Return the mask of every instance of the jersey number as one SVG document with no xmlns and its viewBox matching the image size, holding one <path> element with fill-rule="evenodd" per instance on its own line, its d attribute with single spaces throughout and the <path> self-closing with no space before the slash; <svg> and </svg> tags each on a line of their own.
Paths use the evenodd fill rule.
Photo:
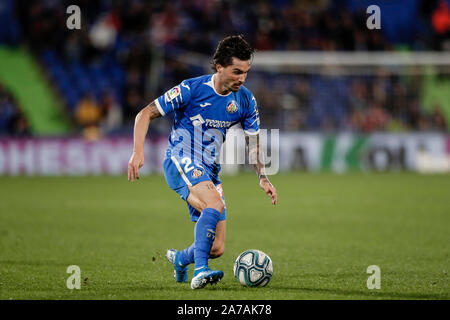
<svg viewBox="0 0 450 320">
<path fill-rule="evenodd" d="M 190 166 L 192 161 L 189 157 L 184 157 L 183 159 L 182 157 L 181 163 L 184 164 L 185 164 L 184 169 L 185 173 L 189 172 L 190 171 L 195 168 L 192 166 Z"/>
</svg>

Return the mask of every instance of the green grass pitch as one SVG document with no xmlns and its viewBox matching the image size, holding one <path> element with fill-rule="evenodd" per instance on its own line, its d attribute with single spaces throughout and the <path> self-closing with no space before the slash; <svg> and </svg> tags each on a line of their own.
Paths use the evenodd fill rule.
<svg viewBox="0 0 450 320">
<path fill-rule="evenodd" d="M 268 197 L 260 190 L 255 174 L 246 174 L 222 177 L 227 205 L 227 237 L 225 255 L 210 262 L 211 267 L 223 270 L 226 275 L 219 284 L 200 290 L 191 290 L 189 284 L 179 284 L 174 281 L 172 268 L 163 256 L 168 248 L 183 248 L 192 243 L 194 225 L 190 221 L 186 205 L 166 184 L 162 176 L 152 175 L 143 177 L 133 185 L 124 177 L 0 177 L 0 299 L 336 299 L 449 299 L 450 243 L 450 177 L 446 175 L 421 175 L 409 173 L 375 174 L 353 173 L 344 175 L 292 173 L 280 174 L 271 178 L 279 193 L 279 205 L 272 206 Z M 274 277 L 266 288 L 244 288 L 233 278 L 233 262 L 240 252 L 250 248 L 261 249 L 273 259 Z M 66 285 L 68 265 L 78 265 L 81 270 L 81 290 L 69 290 Z M 369 290 L 366 285 L 369 275 L 366 268 L 375 264 L 381 269 L 381 289 Z"/>
</svg>

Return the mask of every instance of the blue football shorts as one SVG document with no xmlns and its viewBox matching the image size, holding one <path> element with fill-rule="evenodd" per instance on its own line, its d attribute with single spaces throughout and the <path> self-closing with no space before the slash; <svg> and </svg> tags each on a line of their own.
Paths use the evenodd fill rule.
<svg viewBox="0 0 450 320">
<path fill-rule="evenodd" d="M 173 156 L 166 158 L 163 163 L 164 171 L 164 175 L 167 183 L 171 189 L 178 193 L 183 200 L 186 201 L 192 221 L 196 222 L 200 216 L 201 213 L 190 205 L 187 201 L 189 194 L 188 186 L 193 186 L 203 181 L 212 181 L 225 204 L 225 200 L 222 187 L 221 186 L 221 182 L 218 175 L 213 175 L 201 165 L 195 163 L 188 157 L 180 158 Z M 226 220 L 226 206 L 219 220 L 219 221 Z"/>
</svg>

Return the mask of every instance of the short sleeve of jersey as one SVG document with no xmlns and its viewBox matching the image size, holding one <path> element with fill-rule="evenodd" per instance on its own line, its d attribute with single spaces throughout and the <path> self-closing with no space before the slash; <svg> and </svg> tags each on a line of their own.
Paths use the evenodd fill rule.
<svg viewBox="0 0 450 320">
<path fill-rule="evenodd" d="M 181 84 L 176 86 L 172 88 L 155 100 L 155 103 L 158 109 L 162 116 L 164 116 L 169 113 L 175 111 L 176 109 L 180 109 L 186 106 L 189 102 L 191 95 L 191 89 L 189 85 L 185 80 Z"/>
<path fill-rule="evenodd" d="M 260 122 L 258 109 L 256 100 L 252 94 L 250 94 L 249 97 L 250 100 L 249 105 L 244 114 L 244 117 L 241 124 L 245 134 L 250 135 L 255 135 L 259 133 L 259 128 Z"/>
</svg>

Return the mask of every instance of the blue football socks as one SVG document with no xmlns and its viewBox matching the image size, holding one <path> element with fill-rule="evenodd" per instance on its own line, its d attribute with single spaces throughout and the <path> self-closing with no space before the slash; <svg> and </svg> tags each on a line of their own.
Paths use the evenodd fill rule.
<svg viewBox="0 0 450 320">
<path fill-rule="evenodd" d="M 188 265 L 194 262 L 194 249 L 195 245 L 194 243 L 189 247 L 180 252 L 180 263 L 184 266 Z"/>
<path fill-rule="evenodd" d="M 208 259 L 210 255 L 211 248 L 215 237 L 216 227 L 218 222 L 220 218 L 221 213 L 215 209 L 211 208 L 205 208 L 202 212 L 196 224 L 195 229 L 194 253 L 195 261 L 195 270 L 203 267 L 208 266 Z"/>
</svg>

